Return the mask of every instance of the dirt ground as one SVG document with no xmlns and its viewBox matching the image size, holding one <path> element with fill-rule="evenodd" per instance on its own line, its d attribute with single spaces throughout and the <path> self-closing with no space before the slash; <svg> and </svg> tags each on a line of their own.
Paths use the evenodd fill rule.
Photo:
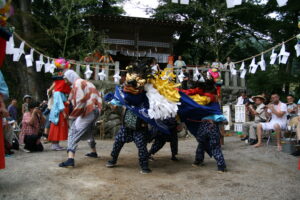
<svg viewBox="0 0 300 200">
<path fill-rule="evenodd" d="M 295 200 L 300 198 L 300 172 L 297 168 L 299 159 L 284 153 L 277 152 L 275 146 L 263 147 L 258 150 L 241 142 L 234 136 L 225 138 L 224 153 L 228 168 L 228 172 L 223 174 L 216 173 L 216 165 L 214 159 L 206 157 L 205 166 L 196 168 L 191 166 L 196 148 L 196 141 L 192 138 L 179 141 L 179 162 L 170 161 L 170 149 L 168 144 L 155 156 L 156 160 L 150 163 L 153 173 L 146 175 L 139 174 L 136 147 L 131 143 L 126 145 L 122 151 L 118 163 L 118 167 L 111 169 L 104 167 L 112 147 L 113 141 L 98 141 L 97 148 L 101 156 L 99 159 L 85 158 L 84 154 L 88 151 L 88 146 L 85 142 L 81 142 L 76 157 L 76 167 L 72 169 L 62 169 L 56 166 L 67 157 L 65 152 L 54 152 L 49 150 L 49 144 L 45 145 L 46 151 L 42 153 L 31 153 L 17 152 L 13 157 L 7 158 L 7 168 L 0 171 L 0 200 L 22 199 L 27 200 L 102 200 L 135 200 L 150 199 L 173 200 L 211 200 L 238 199 L 245 200 L 250 199 Z"/>
</svg>

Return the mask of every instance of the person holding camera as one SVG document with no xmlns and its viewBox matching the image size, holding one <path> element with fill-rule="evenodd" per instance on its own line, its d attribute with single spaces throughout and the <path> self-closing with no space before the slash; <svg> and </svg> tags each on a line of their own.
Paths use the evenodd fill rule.
<svg viewBox="0 0 300 200">
<path fill-rule="evenodd" d="M 27 152 L 34 152 L 43 151 L 43 146 L 40 140 L 39 130 L 44 123 L 45 121 L 44 117 L 41 111 L 38 107 L 38 103 L 30 102 L 28 105 L 28 111 L 24 113 L 22 121 L 22 133 L 24 136 L 24 145 L 25 143 L 24 150 Z"/>
<path fill-rule="evenodd" d="M 265 99 L 263 96 L 259 95 L 257 95 L 252 98 L 255 104 L 255 108 L 251 103 L 248 107 L 249 112 L 251 116 L 254 116 L 254 121 L 246 122 L 243 125 L 243 133 L 247 136 L 241 139 L 243 141 L 249 139 L 249 144 L 252 145 L 256 144 L 257 143 L 256 130 L 258 124 L 262 122 L 266 122 L 265 103 L 264 105 Z"/>
</svg>

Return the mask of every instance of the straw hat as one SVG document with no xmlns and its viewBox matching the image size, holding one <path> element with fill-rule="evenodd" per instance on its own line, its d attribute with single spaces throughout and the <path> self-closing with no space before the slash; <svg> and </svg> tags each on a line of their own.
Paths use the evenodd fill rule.
<svg viewBox="0 0 300 200">
<path fill-rule="evenodd" d="M 261 95 L 257 95 L 251 98 L 255 101 L 256 98 L 259 98 L 263 100 L 264 101 L 267 99 L 263 96 Z"/>
</svg>

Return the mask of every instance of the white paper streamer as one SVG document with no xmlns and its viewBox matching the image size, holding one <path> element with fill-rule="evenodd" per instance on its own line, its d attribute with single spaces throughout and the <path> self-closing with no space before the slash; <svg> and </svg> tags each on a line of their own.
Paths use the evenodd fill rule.
<svg viewBox="0 0 300 200">
<path fill-rule="evenodd" d="M 243 71 L 245 68 L 245 63 L 243 61 L 240 68 L 240 71 Z"/>
<path fill-rule="evenodd" d="M 14 53 L 13 50 L 15 46 L 14 41 L 14 37 L 12 36 L 8 39 L 10 40 L 6 42 L 6 54 L 11 55 Z"/>
<path fill-rule="evenodd" d="M 199 79 L 200 74 L 198 68 L 199 67 L 196 67 L 194 73 L 193 77 L 193 81 L 198 81 Z"/>
<path fill-rule="evenodd" d="M 183 81 L 185 77 L 182 70 L 181 70 L 180 74 L 178 75 L 178 79 L 180 82 L 184 82 Z"/>
<path fill-rule="evenodd" d="M 14 62 L 18 62 L 23 54 L 25 54 L 24 48 L 25 44 L 24 40 L 20 45 L 20 47 L 18 48 L 13 48 L 13 60 Z"/>
<path fill-rule="evenodd" d="M 34 49 L 32 49 L 31 48 L 30 53 L 31 54 L 25 55 L 26 65 L 28 67 L 32 67 L 33 65 L 33 61 L 34 61 L 33 57 Z"/>
<path fill-rule="evenodd" d="M 120 71 L 116 71 L 115 75 L 113 76 L 114 80 L 114 83 L 119 84 L 120 82 L 121 76 L 120 75 Z"/>
<path fill-rule="evenodd" d="M 149 107 L 148 114 L 151 119 L 159 119 L 164 120 L 162 119 L 172 118 L 176 117 L 178 109 L 178 105 L 180 105 L 180 103 L 171 102 L 163 96 L 154 88 L 152 84 L 145 84 L 146 97 L 147 95 L 149 102 Z"/>
<path fill-rule="evenodd" d="M 88 81 L 90 79 L 92 74 L 93 74 L 93 71 L 90 70 L 90 65 L 87 65 L 86 68 L 86 70 L 84 74 L 85 74 L 85 77 Z"/>
<path fill-rule="evenodd" d="M 253 58 L 251 63 L 250 66 L 250 70 L 251 68 L 250 72 L 253 74 L 255 74 L 257 70 L 258 66 L 255 62 L 255 58 Z"/>
<path fill-rule="evenodd" d="M 244 79 L 246 75 L 247 71 L 248 70 L 244 69 L 243 70 L 240 75 L 240 78 Z"/>
<path fill-rule="evenodd" d="M 286 52 L 285 44 L 283 42 L 279 55 L 278 54 L 279 61 L 279 65 L 280 63 L 282 64 L 286 64 L 289 56 L 291 54 L 288 52 Z"/>
<path fill-rule="evenodd" d="M 275 64 L 277 57 L 277 52 L 276 54 L 274 49 L 273 48 L 272 53 L 270 57 L 270 64 L 273 65 Z"/>
<path fill-rule="evenodd" d="M 43 55 L 41 54 L 39 59 L 40 60 L 36 61 L 36 70 L 37 72 L 41 72 L 41 70 L 44 64 L 45 64 L 43 60 Z"/>
<path fill-rule="evenodd" d="M 55 63 L 54 65 L 54 60 L 52 60 L 50 67 L 49 73 L 50 72 L 52 74 L 53 74 L 56 68 Z"/>
<path fill-rule="evenodd" d="M 51 68 L 50 58 L 47 58 L 47 63 L 46 63 L 44 68 L 45 72 L 46 73 L 50 72 Z"/>
<path fill-rule="evenodd" d="M 262 54 L 261 57 L 261 59 L 258 63 L 258 64 L 260 67 L 262 71 L 266 71 L 266 63 L 264 59 L 264 54 Z"/>
<path fill-rule="evenodd" d="M 98 74 L 99 77 L 101 81 L 104 81 L 106 78 L 105 69 L 101 69 L 103 70 L 99 73 Z"/>
</svg>

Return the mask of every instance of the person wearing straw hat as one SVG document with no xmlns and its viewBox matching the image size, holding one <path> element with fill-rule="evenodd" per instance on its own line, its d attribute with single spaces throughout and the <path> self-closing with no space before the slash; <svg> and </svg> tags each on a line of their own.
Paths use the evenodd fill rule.
<svg viewBox="0 0 300 200">
<path fill-rule="evenodd" d="M 249 111 L 252 116 L 254 116 L 254 121 L 247 122 L 243 123 L 243 132 L 246 136 L 240 140 L 244 141 L 248 139 L 249 139 L 249 144 L 252 145 L 256 144 L 257 143 L 256 130 L 258 124 L 262 122 L 266 122 L 265 103 L 264 105 L 265 99 L 266 98 L 261 95 L 259 95 L 252 97 L 253 100 L 256 108 L 251 104 L 249 107 Z"/>
</svg>

